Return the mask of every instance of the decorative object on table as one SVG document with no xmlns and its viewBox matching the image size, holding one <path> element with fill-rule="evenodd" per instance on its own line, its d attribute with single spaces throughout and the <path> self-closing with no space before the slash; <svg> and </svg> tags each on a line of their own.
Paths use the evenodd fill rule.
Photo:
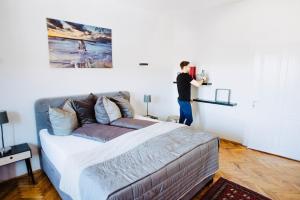
<svg viewBox="0 0 300 200">
<path fill-rule="evenodd" d="M 147 112 L 146 116 L 149 116 L 148 109 L 148 104 L 151 103 L 151 95 L 144 95 L 144 102 L 146 103 L 147 107 Z"/>
<path fill-rule="evenodd" d="M 264 196 L 244 187 L 221 177 L 218 180 L 206 193 L 201 199 L 202 200 L 226 200 L 224 199 L 231 200 L 271 200 L 271 199 Z"/>
<path fill-rule="evenodd" d="M 112 68 L 112 30 L 107 28 L 98 27 L 60 20 L 47 18 L 48 42 L 49 50 L 50 66 L 56 68 Z"/>
<path fill-rule="evenodd" d="M 8 118 L 7 113 L 6 111 L 0 111 L 0 123 L 1 129 L 2 145 L 1 153 L 3 156 L 3 153 L 9 152 L 11 149 L 11 147 L 7 146 L 9 147 L 5 147 L 4 140 L 3 127 L 2 125 L 7 123 L 9 122 Z"/>
<path fill-rule="evenodd" d="M 208 78 L 206 72 L 205 74 L 205 70 L 201 70 L 201 73 L 196 75 L 196 80 L 206 79 L 204 80 L 206 81 L 203 81 L 204 84 L 208 82 Z"/>
<path fill-rule="evenodd" d="M 215 92 L 215 101 L 218 102 L 225 103 L 229 104 L 230 102 L 231 90 L 229 89 L 216 89 Z"/>
<path fill-rule="evenodd" d="M 24 144 L 15 145 L 11 147 L 11 151 L 7 152 L 3 153 L 5 154 L 0 155 L 0 166 L 3 166 L 8 164 L 17 162 L 18 161 L 25 160 L 26 165 L 28 174 L 29 177 L 30 175 L 33 184 L 35 184 L 35 182 L 32 170 L 30 159 L 32 157 L 32 153 L 30 148 L 28 144 L 26 143 L 22 143 Z"/>
<path fill-rule="evenodd" d="M 194 79 L 196 79 L 196 66 L 191 66 L 189 71 L 189 75 Z"/>
<path fill-rule="evenodd" d="M 148 116 L 144 116 L 151 119 L 159 120 L 158 119 L 158 117 L 157 116 L 149 115 Z"/>
</svg>

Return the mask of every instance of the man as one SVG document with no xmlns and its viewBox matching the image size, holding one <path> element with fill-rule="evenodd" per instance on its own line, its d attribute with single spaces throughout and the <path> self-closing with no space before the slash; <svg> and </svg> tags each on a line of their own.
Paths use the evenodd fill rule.
<svg viewBox="0 0 300 200">
<path fill-rule="evenodd" d="M 191 104 L 191 85 L 192 85 L 196 87 L 200 87 L 205 79 L 205 78 L 199 81 L 194 80 L 189 74 L 190 67 L 189 64 L 191 64 L 187 61 L 182 61 L 180 64 L 181 69 L 181 73 L 177 75 L 177 87 L 179 96 L 178 97 L 178 101 L 180 108 L 180 114 L 179 123 L 188 125 L 189 126 L 192 124 L 193 120 Z"/>
</svg>

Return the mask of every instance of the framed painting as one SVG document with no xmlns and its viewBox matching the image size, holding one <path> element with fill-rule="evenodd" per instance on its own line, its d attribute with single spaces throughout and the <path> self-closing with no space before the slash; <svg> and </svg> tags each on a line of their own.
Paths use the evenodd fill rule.
<svg viewBox="0 0 300 200">
<path fill-rule="evenodd" d="M 111 29 L 87 25 L 55 19 L 47 18 L 48 44 L 49 48 L 49 52 L 50 66 L 54 68 L 112 68 L 112 31 Z"/>
<path fill-rule="evenodd" d="M 216 89 L 215 92 L 215 100 L 216 102 L 227 103 L 229 104 L 230 102 L 231 90 L 229 89 Z"/>
</svg>

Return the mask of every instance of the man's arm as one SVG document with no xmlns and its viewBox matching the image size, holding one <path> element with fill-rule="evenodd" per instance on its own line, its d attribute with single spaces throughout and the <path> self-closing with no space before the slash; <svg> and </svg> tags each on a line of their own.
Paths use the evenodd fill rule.
<svg viewBox="0 0 300 200">
<path fill-rule="evenodd" d="M 202 80 L 198 80 L 198 81 L 193 79 L 190 83 L 194 86 L 196 87 L 200 87 L 203 83 L 205 80 L 205 78 L 200 79 Z"/>
</svg>

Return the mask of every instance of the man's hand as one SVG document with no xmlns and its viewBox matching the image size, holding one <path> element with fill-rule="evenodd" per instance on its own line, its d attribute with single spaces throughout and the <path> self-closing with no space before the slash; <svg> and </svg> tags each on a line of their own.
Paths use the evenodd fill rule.
<svg viewBox="0 0 300 200">
<path fill-rule="evenodd" d="M 193 80 L 192 79 L 191 84 L 196 87 L 200 87 L 203 83 L 205 80 L 206 82 L 206 77 L 204 77 L 200 80 L 196 81 L 197 80 Z"/>
</svg>

